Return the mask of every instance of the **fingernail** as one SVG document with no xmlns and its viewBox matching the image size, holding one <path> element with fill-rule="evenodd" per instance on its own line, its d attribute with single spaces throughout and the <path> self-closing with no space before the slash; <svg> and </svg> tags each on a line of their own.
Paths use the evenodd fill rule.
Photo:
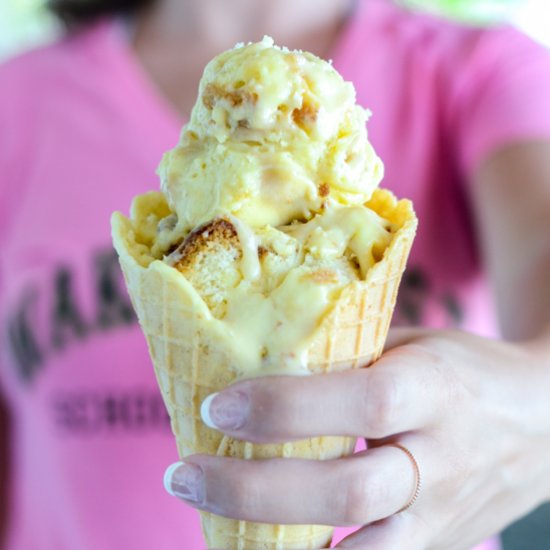
<svg viewBox="0 0 550 550">
<path fill-rule="evenodd" d="M 199 465 L 188 463 L 178 462 L 171 465 L 166 471 L 164 477 L 164 486 L 167 492 L 172 495 L 194 503 L 202 503 L 204 499 L 204 474 Z"/>
<path fill-rule="evenodd" d="M 243 427 L 249 414 L 250 408 L 250 401 L 248 395 L 241 391 L 227 390 L 227 391 L 212 394 L 205 399 L 201 407 L 201 415 L 203 420 L 206 425 L 212 428 L 222 430 L 237 430 Z"/>
</svg>

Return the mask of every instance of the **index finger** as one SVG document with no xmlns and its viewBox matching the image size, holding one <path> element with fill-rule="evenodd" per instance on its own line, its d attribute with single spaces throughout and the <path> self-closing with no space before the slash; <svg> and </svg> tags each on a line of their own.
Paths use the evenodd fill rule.
<svg viewBox="0 0 550 550">
<path fill-rule="evenodd" d="M 273 376 L 242 381 L 206 399 L 202 408 L 203 419 L 206 424 L 239 439 L 259 443 L 288 441 L 318 436 L 347 436 L 377 439 L 429 426 L 439 417 L 447 393 L 442 385 L 446 383 L 418 349 L 404 347 L 389 352 L 370 368 L 301 377 Z"/>
</svg>

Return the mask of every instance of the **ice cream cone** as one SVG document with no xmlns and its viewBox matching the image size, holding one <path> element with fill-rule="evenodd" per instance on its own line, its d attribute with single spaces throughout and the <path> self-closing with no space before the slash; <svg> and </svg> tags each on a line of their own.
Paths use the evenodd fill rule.
<svg viewBox="0 0 550 550">
<path fill-rule="evenodd" d="M 139 209 L 134 203 L 131 221 L 117 212 L 113 217 L 113 238 L 134 306 L 147 339 L 157 378 L 171 421 L 181 458 L 196 452 L 251 459 L 278 457 L 296 457 L 310 459 L 332 459 L 351 454 L 355 443 L 352 438 L 336 437 L 322 437 L 284 444 L 254 444 L 235 440 L 207 427 L 201 420 L 200 407 L 207 396 L 228 386 L 239 377 L 237 358 L 224 331 L 224 324 L 212 317 L 207 306 L 183 275 L 176 269 L 148 255 L 146 244 L 137 241 L 135 228 L 147 215 L 147 210 L 167 209 L 160 193 L 152 193 L 140 199 Z M 310 339 L 307 368 L 313 373 L 324 373 L 369 365 L 381 355 L 391 319 L 399 284 L 416 231 L 416 219 L 410 201 L 398 201 L 386 190 L 377 190 L 367 206 L 391 222 L 396 229 L 390 244 L 379 260 L 368 272 L 365 280 L 355 281 L 345 287 Z M 203 512 L 202 525 L 207 545 L 212 548 L 257 550 L 315 549 L 328 547 L 334 529 L 326 526 L 269 525 L 233 520 Z"/>
</svg>

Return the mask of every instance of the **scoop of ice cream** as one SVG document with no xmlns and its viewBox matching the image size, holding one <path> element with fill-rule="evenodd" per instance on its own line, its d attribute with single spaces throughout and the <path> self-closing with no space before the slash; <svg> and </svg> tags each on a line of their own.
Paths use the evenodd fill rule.
<svg viewBox="0 0 550 550">
<path fill-rule="evenodd" d="M 304 133 L 320 141 L 327 141 L 336 135 L 342 123 L 342 117 L 355 106 L 355 92 L 352 84 L 344 81 L 331 64 L 307 52 L 293 51 L 275 46 L 271 38 L 265 37 L 262 42 L 236 46 L 213 59 L 206 67 L 199 89 L 199 99 L 192 113 L 190 127 L 201 137 L 212 137 L 223 143 L 228 140 L 248 141 L 252 139 L 279 143 L 281 139 L 303 141 Z"/>
<path fill-rule="evenodd" d="M 269 37 L 261 42 L 237 46 L 213 59 L 207 66 L 200 84 L 199 95 L 190 120 L 183 130 L 180 143 L 165 155 L 159 169 L 162 187 L 173 211 L 177 213 L 180 229 L 187 231 L 220 215 L 231 214 L 253 227 L 285 225 L 294 220 L 307 220 L 331 203 L 342 205 L 362 204 L 367 201 L 383 176 L 383 165 L 368 142 L 366 126 L 368 112 L 356 105 L 353 84 L 344 81 L 331 64 L 309 53 L 278 48 Z"/>
<path fill-rule="evenodd" d="M 247 375 L 285 368 L 288 373 L 304 373 L 306 368 L 308 343 L 322 319 L 336 304 L 343 290 L 366 280 L 372 269 L 382 261 L 398 231 L 412 211 L 406 201 L 397 202 L 389 192 L 377 189 L 366 205 L 329 207 L 306 222 L 293 222 L 287 226 L 252 228 L 233 215 L 224 215 L 213 219 L 185 234 L 179 234 L 174 226 L 174 217 L 162 193 L 150 193 L 137 198 L 132 209 L 131 235 L 135 260 L 145 268 L 157 260 L 162 260 L 181 274 L 194 290 L 202 306 L 195 311 L 206 329 L 214 319 L 223 323 L 223 331 L 239 358 L 238 369 Z"/>
<path fill-rule="evenodd" d="M 218 217 L 196 228 L 183 241 L 165 260 L 183 274 L 204 301 L 213 315 L 224 323 L 238 347 L 241 358 L 241 368 L 249 372 L 282 367 L 296 371 L 305 369 L 307 360 L 302 344 L 314 331 L 320 319 L 346 286 L 363 279 L 367 271 L 379 260 L 393 237 L 391 223 L 363 206 L 338 208 L 315 217 L 306 223 L 275 228 L 267 226 L 257 231 L 251 240 L 243 236 L 238 219 Z M 257 277 L 247 279 L 244 264 L 249 254 L 255 255 L 257 263 Z"/>
</svg>

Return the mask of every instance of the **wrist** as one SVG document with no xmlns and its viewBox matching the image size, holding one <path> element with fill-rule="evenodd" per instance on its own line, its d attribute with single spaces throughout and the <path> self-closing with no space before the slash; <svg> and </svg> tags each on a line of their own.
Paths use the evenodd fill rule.
<svg viewBox="0 0 550 550">
<path fill-rule="evenodd" d="M 550 477 L 549 473 L 550 455 L 550 401 L 548 393 L 550 386 L 550 332 L 543 338 L 522 345 L 526 358 L 525 365 L 517 365 L 519 376 L 525 381 L 517 385 L 523 395 L 518 396 L 525 413 L 523 425 L 525 437 L 525 451 L 528 459 L 525 467 L 529 470 L 525 472 L 528 481 L 532 483 L 534 493 L 537 497 L 536 505 L 550 500 Z"/>
</svg>

